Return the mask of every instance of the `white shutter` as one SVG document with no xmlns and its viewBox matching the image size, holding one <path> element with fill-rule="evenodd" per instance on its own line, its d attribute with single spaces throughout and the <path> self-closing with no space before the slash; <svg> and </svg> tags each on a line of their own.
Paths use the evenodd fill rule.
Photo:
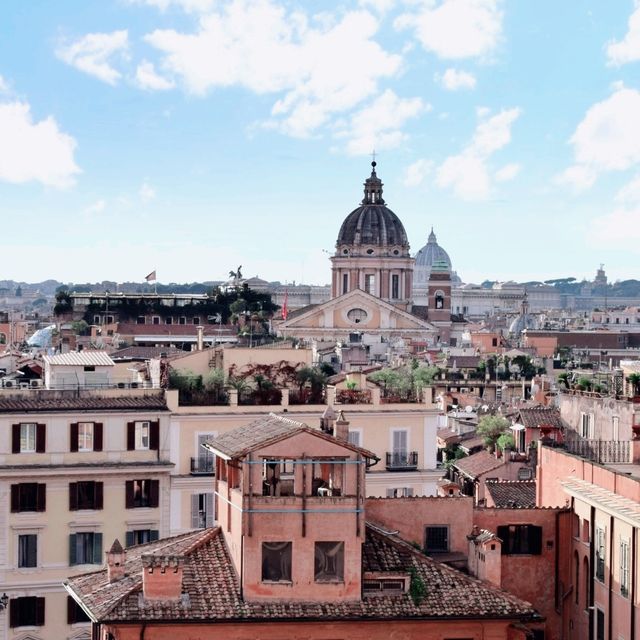
<svg viewBox="0 0 640 640">
<path fill-rule="evenodd" d="M 207 528 L 212 527 L 214 523 L 215 514 L 214 511 L 214 493 L 206 493 L 205 496 L 205 517 L 206 521 L 205 523 Z"/>
<path fill-rule="evenodd" d="M 393 453 L 399 453 L 406 454 L 407 450 L 407 430 L 397 430 L 393 432 Z"/>
<path fill-rule="evenodd" d="M 199 507 L 199 494 L 192 494 L 191 499 L 191 528 L 196 529 L 200 528 Z"/>
<path fill-rule="evenodd" d="M 348 442 L 353 445 L 358 447 L 361 446 L 361 432 L 359 431 L 350 430 L 348 433 Z"/>
<path fill-rule="evenodd" d="M 387 498 L 391 498 L 395 497 L 395 492 L 396 490 L 392 488 L 390 490 L 389 487 L 386 491 L 386 496 Z"/>
<path fill-rule="evenodd" d="M 404 496 L 407 497 L 412 497 L 414 494 L 414 489 L 410 487 L 406 487 L 405 489 L 404 487 Z"/>
</svg>

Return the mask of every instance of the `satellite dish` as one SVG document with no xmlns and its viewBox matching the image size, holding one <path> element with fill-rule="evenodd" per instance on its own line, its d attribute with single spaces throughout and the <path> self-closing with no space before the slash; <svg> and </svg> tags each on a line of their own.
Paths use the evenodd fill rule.
<svg viewBox="0 0 640 640">
<path fill-rule="evenodd" d="M 468 404 L 465 408 L 465 412 L 468 413 L 472 413 L 473 411 L 473 407 L 469 405 Z"/>
</svg>

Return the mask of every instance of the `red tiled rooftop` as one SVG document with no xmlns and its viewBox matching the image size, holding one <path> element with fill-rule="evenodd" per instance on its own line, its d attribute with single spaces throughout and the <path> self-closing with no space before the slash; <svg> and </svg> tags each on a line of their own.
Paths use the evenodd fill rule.
<svg viewBox="0 0 640 640">
<path fill-rule="evenodd" d="M 7 413 L 19 413 L 35 411 L 46 412 L 83 411 L 168 411 L 164 396 L 160 394 L 135 396 L 102 397 L 98 396 L 78 397 L 47 397 L 39 391 L 34 391 L 33 395 L 15 396 L 0 397 L 0 412 Z"/>
<path fill-rule="evenodd" d="M 496 507 L 505 508 L 534 508 L 536 505 L 536 484 L 535 480 L 521 481 L 515 481 L 500 480 L 496 481 L 487 481 L 485 486 L 491 496 Z"/>
<path fill-rule="evenodd" d="M 475 478 L 479 476 L 503 465 L 503 460 L 497 458 L 492 454 L 485 450 L 479 452 L 458 460 L 453 463 L 456 468 L 463 473 L 471 478 Z"/>
</svg>

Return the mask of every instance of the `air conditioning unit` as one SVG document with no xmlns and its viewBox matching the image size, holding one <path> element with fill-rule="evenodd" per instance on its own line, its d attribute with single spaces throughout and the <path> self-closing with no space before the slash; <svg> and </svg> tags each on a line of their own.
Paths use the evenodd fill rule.
<svg viewBox="0 0 640 640">
<path fill-rule="evenodd" d="M 2 383 L 5 388 L 12 388 L 13 386 L 13 382 L 11 381 L 6 381 Z"/>
</svg>

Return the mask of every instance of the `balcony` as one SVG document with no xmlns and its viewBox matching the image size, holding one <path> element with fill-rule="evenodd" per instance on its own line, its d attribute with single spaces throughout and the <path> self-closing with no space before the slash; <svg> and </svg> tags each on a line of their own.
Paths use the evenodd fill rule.
<svg viewBox="0 0 640 640">
<path fill-rule="evenodd" d="M 190 471 L 191 475 L 215 475 L 215 460 L 211 457 L 191 457 L 191 462 Z"/>
<path fill-rule="evenodd" d="M 627 441 L 607 441 L 603 440 L 587 439 L 572 434 L 565 441 L 563 446 L 567 452 L 587 460 L 601 464 L 624 464 L 632 462 L 631 442 Z"/>
<path fill-rule="evenodd" d="M 418 452 L 386 452 L 386 469 L 389 471 L 415 471 L 418 467 Z"/>
</svg>

